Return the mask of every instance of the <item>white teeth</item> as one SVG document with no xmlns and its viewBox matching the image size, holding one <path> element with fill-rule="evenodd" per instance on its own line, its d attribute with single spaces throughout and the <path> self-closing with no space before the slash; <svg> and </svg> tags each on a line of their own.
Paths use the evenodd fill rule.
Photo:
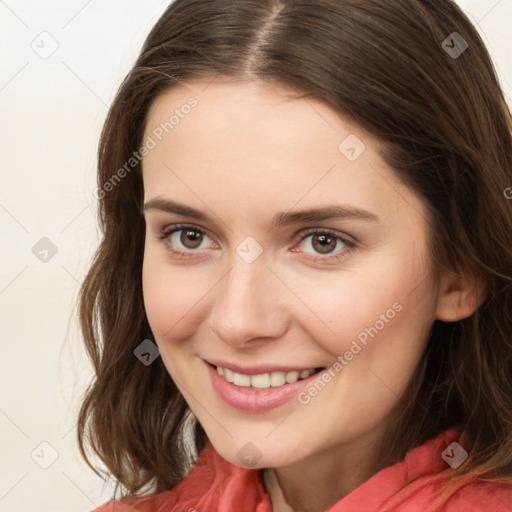
<svg viewBox="0 0 512 512">
<path fill-rule="evenodd" d="M 237 373 L 235 371 L 234 376 L 234 384 L 240 386 L 245 387 L 249 387 L 251 384 L 251 376 Z"/>
<path fill-rule="evenodd" d="M 285 372 L 279 371 L 274 372 L 270 373 L 270 385 L 273 387 L 278 387 L 283 385 L 286 381 L 286 377 Z"/>
<path fill-rule="evenodd" d="M 234 372 L 226 368 L 224 368 L 224 378 L 229 382 L 233 382 L 234 380 Z"/>
<path fill-rule="evenodd" d="M 299 378 L 300 376 L 299 371 L 292 371 L 286 373 L 286 382 L 288 383 L 292 383 L 296 382 Z M 308 370 L 304 371 L 307 372 L 308 372 Z"/>
<path fill-rule="evenodd" d="M 250 377 L 251 383 L 252 386 L 258 388 L 263 388 L 262 389 L 270 387 L 270 374 L 268 373 L 264 373 L 266 374 L 262 374 L 254 375 Z"/>
<path fill-rule="evenodd" d="M 250 387 L 254 389 L 267 389 L 271 387 L 279 387 L 287 383 L 292 383 L 296 382 L 300 379 L 305 379 L 314 373 L 315 369 L 304 370 L 300 371 L 296 370 L 288 372 L 280 371 L 273 372 L 255 375 L 247 375 L 234 372 L 228 369 L 217 366 L 217 373 L 222 376 L 229 382 L 242 387 Z"/>
<path fill-rule="evenodd" d="M 302 370 L 300 373 L 300 378 L 303 379 L 308 377 L 315 371 L 309 370 Z"/>
</svg>

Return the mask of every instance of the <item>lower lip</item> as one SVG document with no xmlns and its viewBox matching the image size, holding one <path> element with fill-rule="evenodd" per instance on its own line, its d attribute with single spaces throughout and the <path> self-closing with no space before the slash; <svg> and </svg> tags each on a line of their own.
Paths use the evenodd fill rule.
<svg viewBox="0 0 512 512">
<path fill-rule="evenodd" d="M 310 385 L 313 381 L 317 379 L 322 372 L 321 371 L 313 374 L 309 377 L 291 384 L 286 384 L 278 387 L 261 390 L 256 390 L 251 388 L 238 386 L 228 382 L 225 378 L 218 374 L 217 370 L 209 364 L 205 363 L 208 369 L 213 388 L 224 402 L 237 409 L 250 412 L 261 412 L 273 409 L 289 401 Z"/>
</svg>

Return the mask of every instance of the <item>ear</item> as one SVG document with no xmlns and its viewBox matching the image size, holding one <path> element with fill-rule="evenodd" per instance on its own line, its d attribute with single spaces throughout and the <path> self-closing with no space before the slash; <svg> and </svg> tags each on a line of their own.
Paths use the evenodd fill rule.
<svg viewBox="0 0 512 512">
<path fill-rule="evenodd" d="M 472 315 L 485 300 L 487 292 L 486 287 L 483 281 L 474 277 L 462 276 L 451 273 L 445 273 L 440 280 L 439 292 L 436 313 L 436 319 L 446 322 L 452 322 L 464 319 Z"/>
</svg>

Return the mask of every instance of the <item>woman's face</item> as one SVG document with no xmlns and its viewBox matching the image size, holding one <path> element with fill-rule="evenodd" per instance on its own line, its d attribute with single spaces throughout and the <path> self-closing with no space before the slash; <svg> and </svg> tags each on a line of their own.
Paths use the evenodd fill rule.
<svg viewBox="0 0 512 512">
<path fill-rule="evenodd" d="M 320 101 L 288 98 L 294 90 L 253 82 L 232 83 L 193 81 L 164 93 L 150 109 L 144 140 L 146 148 L 143 164 L 146 234 L 143 277 L 145 307 L 163 362 L 218 452 L 231 463 L 247 467 L 278 467 L 330 453 L 357 453 L 357 446 L 369 446 L 382 432 L 411 379 L 436 315 L 437 293 L 427 249 L 427 213 L 422 201 L 399 181 L 378 154 L 373 138 Z M 319 367 L 325 370 L 297 381 Z"/>
</svg>

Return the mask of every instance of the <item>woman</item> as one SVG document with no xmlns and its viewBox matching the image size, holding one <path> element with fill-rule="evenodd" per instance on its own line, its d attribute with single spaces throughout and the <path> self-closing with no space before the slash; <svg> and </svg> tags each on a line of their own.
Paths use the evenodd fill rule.
<svg viewBox="0 0 512 512">
<path fill-rule="evenodd" d="M 107 503 L 97 511 L 381 511 L 508 511 L 512 506 L 512 412 L 511 349 L 512 205 L 506 193 L 512 183 L 512 122 L 490 58 L 475 28 L 452 1 L 322 0 L 210 1 L 176 0 L 159 19 L 113 102 L 100 140 L 98 185 L 103 239 L 82 290 L 81 309 L 82 332 L 97 375 L 85 397 L 79 416 L 79 443 L 86 460 L 86 440 L 125 492 L 125 499 Z"/>
</svg>

